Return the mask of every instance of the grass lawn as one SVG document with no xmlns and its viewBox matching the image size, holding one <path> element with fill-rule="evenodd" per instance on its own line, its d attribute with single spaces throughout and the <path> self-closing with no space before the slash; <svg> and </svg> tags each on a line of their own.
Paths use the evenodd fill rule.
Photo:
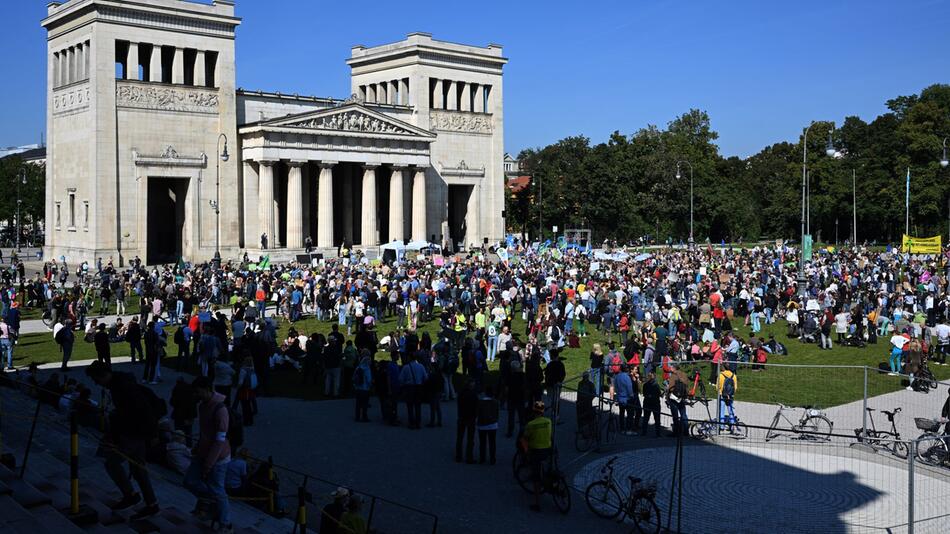
<svg viewBox="0 0 950 534">
<path fill-rule="evenodd" d="M 822 351 L 814 344 L 802 344 L 796 339 L 787 338 L 784 320 L 775 324 L 764 326 L 760 336 L 767 338 L 771 333 L 789 349 L 789 356 L 770 356 L 769 364 L 786 364 L 793 367 L 769 367 L 766 371 L 754 372 L 744 367 L 739 369 L 739 400 L 758 402 L 777 402 L 799 406 L 809 404 L 828 407 L 857 400 L 863 396 L 864 370 L 859 368 L 818 368 L 806 366 L 867 366 L 874 369 L 887 358 L 888 346 L 883 340 L 862 349 L 836 346 L 832 351 Z M 16 366 L 32 363 L 60 362 L 61 354 L 50 333 L 22 335 L 14 357 Z M 589 366 L 589 354 L 594 343 L 600 342 L 606 352 L 606 337 L 588 327 L 590 337 L 582 338 L 580 348 L 563 350 L 562 354 L 569 379 L 568 385 L 575 385 L 578 376 Z M 272 391 L 279 396 L 317 400 L 322 398 L 321 387 L 301 385 L 301 376 L 295 372 L 282 371 L 272 375 Z M 906 385 L 900 379 L 871 371 L 868 375 L 868 390 L 872 396 L 894 391 Z M 326 333 L 330 331 L 331 322 L 318 322 L 312 316 L 296 323 L 297 330 L 308 334 L 317 331 Z M 94 346 L 78 337 L 71 358 L 77 360 L 96 359 Z M 385 319 L 377 326 L 380 339 L 396 327 L 394 319 Z M 950 378 L 950 366 L 933 365 L 931 369 L 939 380 Z M 428 332 L 435 340 L 439 329 L 438 320 L 421 325 L 420 332 Z M 128 344 L 120 343 L 112 345 L 112 357 L 129 356 Z M 709 377 L 709 363 L 684 365 L 687 372 L 699 367 L 705 380 Z M 518 313 L 513 324 L 515 334 L 523 337 L 524 323 Z M 290 325 L 281 321 L 278 339 L 285 337 Z M 490 365 L 491 377 L 497 374 L 497 362 Z M 751 332 L 745 327 L 739 327 L 740 335 L 747 336 Z M 173 358 L 165 358 L 166 365 L 173 365 Z M 387 357 L 384 353 L 378 353 L 377 358 Z M 172 344 L 168 352 L 176 350 Z M 738 318 L 733 323 L 742 324 Z"/>
</svg>

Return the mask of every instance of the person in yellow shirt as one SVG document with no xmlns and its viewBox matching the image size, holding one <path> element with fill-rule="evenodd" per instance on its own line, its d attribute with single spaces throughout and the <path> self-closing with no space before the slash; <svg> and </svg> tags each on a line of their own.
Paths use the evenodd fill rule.
<svg viewBox="0 0 950 534">
<path fill-rule="evenodd" d="M 523 437 L 527 446 L 528 460 L 532 468 L 533 481 L 533 491 L 534 503 L 530 506 L 531 510 L 540 511 L 540 498 L 542 483 L 543 464 L 550 459 L 552 451 L 552 420 L 544 416 L 545 405 L 543 401 L 536 401 L 533 405 L 533 418 L 526 424 Z"/>
<path fill-rule="evenodd" d="M 735 395 L 738 389 L 738 381 L 735 372 L 727 366 L 719 375 L 717 384 L 720 400 L 720 421 L 730 424 L 729 429 L 733 430 L 732 426 L 735 422 L 736 418 L 733 404 Z"/>
</svg>

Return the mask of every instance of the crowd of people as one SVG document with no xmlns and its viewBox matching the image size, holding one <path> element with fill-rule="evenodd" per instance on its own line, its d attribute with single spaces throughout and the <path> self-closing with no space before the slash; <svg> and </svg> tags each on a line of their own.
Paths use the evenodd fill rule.
<svg viewBox="0 0 950 534">
<path fill-rule="evenodd" d="M 655 436 L 662 435 L 660 407 L 665 402 L 673 416 L 672 435 L 687 432 L 686 400 L 697 383 L 683 372 L 681 362 L 708 360 L 714 363 L 708 381 L 720 392 L 724 420 L 734 420 L 733 399 L 738 391 L 738 363 L 761 369 L 771 355 L 795 352 L 773 336 L 762 335 L 762 326 L 785 320 L 789 336 L 830 350 L 835 342 L 865 350 L 882 340 L 879 349 L 891 372 L 921 377 L 929 363 L 944 364 L 950 345 L 950 299 L 943 259 L 857 249 L 817 253 L 801 272 L 794 250 L 783 247 L 655 249 L 638 255 L 608 250 L 590 254 L 576 248 L 525 246 L 510 242 L 501 255 L 488 251 L 452 258 L 425 256 L 395 264 L 371 260 L 357 251 L 313 265 L 237 262 L 145 267 L 138 260 L 121 269 L 110 260 L 80 265 L 74 274 L 61 262 L 51 261 L 32 278 L 4 275 L 0 301 L 0 341 L 9 364 L 22 306 L 46 311 L 67 373 L 76 333 L 95 346 L 98 361 L 91 376 L 106 387 L 121 373 L 110 370 L 114 345 L 125 344 L 133 362 L 142 361 L 142 382 L 159 383 L 163 364 L 194 372 L 198 377 L 188 388 L 192 396 L 172 397 L 172 432 L 190 443 L 193 421 L 201 421 L 198 442 L 203 464 L 185 468 L 186 484 L 200 495 L 220 496 L 227 470 L 219 466 L 236 448 L 219 444 L 229 425 L 253 426 L 259 397 L 279 393 L 272 378 L 283 372 L 328 398 L 352 397 L 354 422 L 370 422 L 370 399 L 376 398 L 381 422 L 419 431 L 427 408 L 426 428 L 443 426 L 441 403 L 457 402 L 456 462 L 495 464 L 498 429 L 508 438 L 523 435 L 540 402 L 554 419 L 562 384 L 568 381 L 563 355 L 589 337 L 596 339 L 577 387 L 579 425 L 590 418 L 592 400 L 607 394 L 619 407 L 622 433 L 647 435 L 652 417 Z M 338 517 L 357 504 L 342 487 L 332 512 Z M 222 524 L 227 524 L 227 506 L 216 502 Z M 156 503 L 143 486 L 146 508 Z M 196 391 L 204 408 L 192 411 Z M 120 318 L 106 325 L 105 315 L 115 312 Z M 136 499 L 120 484 L 126 503 Z M 125 453 L 144 455 L 136 444 Z"/>
</svg>

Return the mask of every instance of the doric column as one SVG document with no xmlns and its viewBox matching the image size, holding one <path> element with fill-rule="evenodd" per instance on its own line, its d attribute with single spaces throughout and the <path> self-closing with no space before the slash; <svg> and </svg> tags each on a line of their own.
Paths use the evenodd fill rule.
<svg viewBox="0 0 950 534">
<path fill-rule="evenodd" d="M 302 186 L 302 165 L 306 162 L 302 161 L 292 160 L 288 163 L 289 170 L 288 174 L 286 218 L 287 224 L 286 229 L 287 247 L 295 249 L 303 247 L 303 216 L 302 209 L 303 205 Z"/>
<path fill-rule="evenodd" d="M 184 84 L 184 50 L 181 48 L 175 47 L 172 69 L 172 84 Z"/>
<path fill-rule="evenodd" d="M 471 92 L 472 86 L 468 83 L 464 83 L 460 82 L 461 86 L 461 111 L 473 111 L 471 104 L 472 103 Z"/>
<path fill-rule="evenodd" d="M 388 87 L 388 82 L 381 82 L 376 84 L 377 102 L 384 104 L 388 103 L 387 91 Z"/>
<path fill-rule="evenodd" d="M 195 59 L 193 77 L 194 85 L 198 87 L 204 87 L 206 84 L 206 62 L 205 51 L 201 50 L 198 50 Z"/>
<path fill-rule="evenodd" d="M 472 245 L 481 246 L 480 219 L 480 215 L 479 211 L 480 205 L 479 199 L 480 195 L 480 186 L 475 184 L 472 188 L 471 194 L 468 200 L 466 214 L 466 232 L 464 245 L 468 251 Z"/>
<path fill-rule="evenodd" d="M 368 84 L 366 87 L 366 103 L 372 103 L 376 102 L 376 89 L 375 84 Z"/>
<path fill-rule="evenodd" d="M 444 109 L 445 107 L 443 91 L 443 81 L 440 79 L 436 79 L 435 82 L 433 92 L 433 109 Z"/>
<path fill-rule="evenodd" d="M 409 78 L 403 78 L 399 80 L 399 92 L 400 100 L 399 104 L 405 105 L 409 104 Z"/>
<path fill-rule="evenodd" d="M 389 99 L 389 104 L 399 104 L 398 80 L 393 80 L 389 82 L 389 93 L 388 91 Z"/>
<path fill-rule="evenodd" d="M 414 169 L 414 174 L 412 194 L 412 241 L 427 240 L 426 232 L 427 228 L 426 209 L 426 186 L 425 173 L 426 169 L 418 167 Z"/>
<path fill-rule="evenodd" d="M 353 184 L 356 178 L 352 171 L 353 167 L 349 166 L 344 168 L 345 172 L 343 177 L 342 184 L 343 232 L 344 239 L 349 245 L 353 245 L 355 241 L 353 224 L 354 216 Z"/>
<path fill-rule="evenodd" d="M 480 84 L 474 84 L 473 91 L 474 89 L 474 105 L 472 111 L 479 112 L 485 112 L 484 105 L 484 86 Z"/>
<path fill-rule="evenodd" d="M 75 47 L 69 47 L 66 52 L 67 56 L 67 70 L 66 68 L 67 76 L 66 84 L 72 83 L 76 80 L 75 75 Z"/>
<path fill-rule="evenodd" d="M 456 81 L 447 80 L 448 88 L 446 96 L 446 104 L 445 109 L 450 110 L 458 110 L 458 85 Z"/>
<path fill-rule="evenodd" d="M 151 49 L 149 76 L 151 82 L 162 82 L 162 64 L 161 59 L 162 49 L 161 45 L 153 44 Z"/>
<path fill-rule="evenodd" d="M 390 180 L 389 195 L 389 240 L 404 240 L 404 219 L 403 172 L 404 168 L 400 167 L 393 167 Z"/>
<path fill-rule="evenodd" d="M 316 246 L 322 248 L 330 248 L 334 246 L 334 235 L 333 226 L 334 222 L 333 203 L 333 177 L 332 172 L 333 166 L 338 162 L 330 161 L 323 161 L 319 163 L 320 171 L 318 182 L 318 190 L 316 210 L 318 219 L 317 226 L 317 235 Z"/>
<path fill-rule="evenodd" d="M 315 216 L 315 212 L 312 208 L 316 205 L 313 199 L 315 195 L 315 190 L 312 186 L 312 181 L 310 167 L 307 163 L 302 166 L 302 217 L 303 239 L 310 237 L 311 241 L 315 240 L 316 235 L 312 233 L 312 226 L 311 222 Z"/>
<path fill-rule="evenodd" d="M 132 80 L 139 80 L 139 44 L 131 41 L 128 46 L 127 63 L 127 79 Z"/>
<path fill-rule="evenodd" d="M 259 176 L 251 161 L 245 161 L 243 169 L 244 211 L 244 239 L 246 248 L 255 248 L 255 242 L 258 246 L 261 232 L 259 210 Z"/>
<path fill-rule="evenodd" d="M 274 197 L 274 161 L 260 160 L 259 178 L 260 214 L 259 212 L 261 234 L 266 234 L 269 248 L 274 248 L 277 242 L 274 222 L 275 220 Z M 260 235 L 257 235 L 258 242 L 260 245 Z"/>
<path fill-rule="evenodd" d="M 365 247 L 378 245 L 377 236 L 377 210 L 376 187 L 376 165 L 365 165 L 362 182 L 362 206 L 361 229 L 361 244 Z"/>
</svg>

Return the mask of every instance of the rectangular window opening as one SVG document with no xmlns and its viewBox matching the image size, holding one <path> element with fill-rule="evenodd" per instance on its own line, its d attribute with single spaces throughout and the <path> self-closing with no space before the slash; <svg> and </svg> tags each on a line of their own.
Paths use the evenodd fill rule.
<svg viewBox="0 0 950 534">
<path fill-rule="evenodd" d="M 218 53 L 214 51 L 205 51 L 205 83 L 207 87 L 212 88 L 217 87 L 217 82 L 215 78 L 216 66 L 218 58 Z"/>
<path fill-rule="evenodd" d="M 128 67 L 127 63 L 129 46 L 129 42 L 118 40 L 115 43 L 115 75 L 116 79 L 128 79 Z"/>
<path fill-rule="evenodd" d="M 161 63 L 162 75 L 161 79 L 162 83 L 168 84 L 172 83 L 172 69 L 174 61 L 175 51 L 175 47 L 165 46 L 160 47 L 161 59 Z"/>
<path fill-rule="evenodd" d="M 197 55 L 197 50 L 193 49 L 184 49 L 183 55 L 184 63 L 184 85 L 190 86 L 194 86 L 195 77 L 194 73 Z"/>
</svg>

